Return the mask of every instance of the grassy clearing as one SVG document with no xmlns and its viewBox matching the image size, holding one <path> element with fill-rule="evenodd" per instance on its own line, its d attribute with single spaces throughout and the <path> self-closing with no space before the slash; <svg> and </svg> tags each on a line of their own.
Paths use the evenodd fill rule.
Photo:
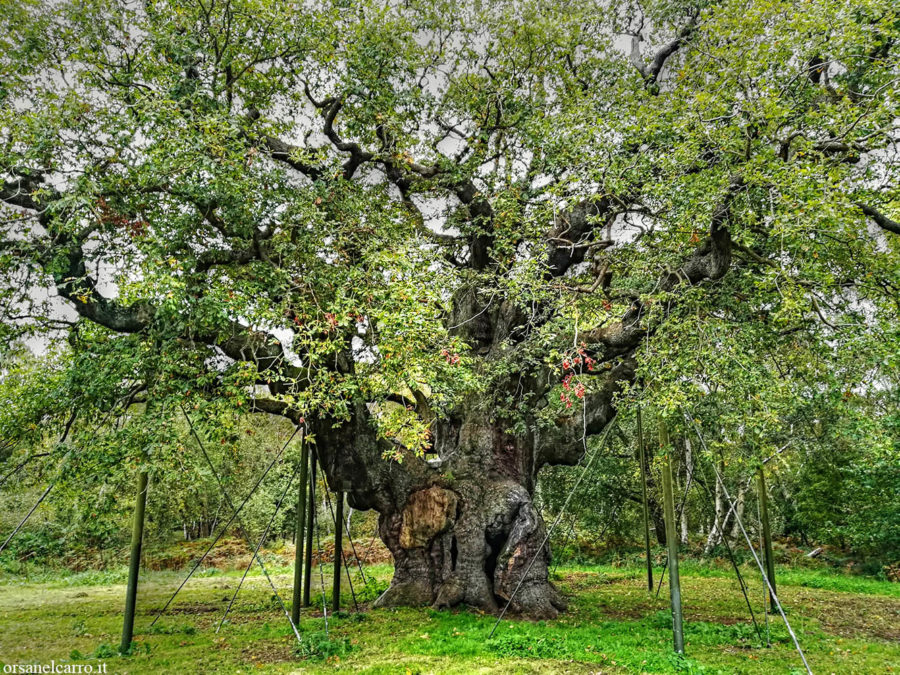
<svg viewBox="0 0 900 675">
<path fill-rule="evenodd" d="M 0 663 L 67 661 L 89 664 L 105 658 L 109 672 L 323 672 L 340 671 L 374 673 L 593 673 L 644 672 L 749 673 L 800 672 L 800 662 L 782 623 L 769 617 L 772 648 L 761 647 L 736 582 L 725 568 L 687 564 L 683 572 L 687 657 L 672 655 L 667 588 L 664 583 L 659 599 L 647 595 L 641 567 L 586 566 L 559 568 L 554 580 L 570 600 L 570 610 L 555 622 L 503 621 L 493 638 L 488 638 L 495 618 L 468 611 L 438 612 L 427 609 L 375 610 L 329 617 L 329 636 L 325 638 L 319 569 L 314 570 L 317 609 L 306 611 L 300 627 L 305 642 L 299 648 L 263 577 L 248 577 L 231 617 L 218 636 L 214 631 L 241 573 L 209 570 L 189 583 L 163 619 L 150 629 L 152 619 L 181 578 L 176 572 L 150 572 L 142 580 L 133 656 L 116 657 L 124 590 L 120 571 L 25 579 L 5 577 L 0 584 Z M 882 673 L 900 669 L 900 595 L 895 584 L 810 570 L 782 570 L 779 593 L 789 610 L 788 616 L 815 672 Z M 274 578 L 284 598 L 290 595 L 291 570 L 279 567 Z M 749 587 L 755 611 L 762 613 L 763 588 L 754 576 Z M 390 575 L 389 565 L 372 565 L 366 571 L 383 587 Z M 330 585 L 330 567 L 322 566 L 326 586 Z M 349 589 L 342 602 L 352 610 Z M 373 598 L 375 588 L 363 593 Z"/>
</svg>

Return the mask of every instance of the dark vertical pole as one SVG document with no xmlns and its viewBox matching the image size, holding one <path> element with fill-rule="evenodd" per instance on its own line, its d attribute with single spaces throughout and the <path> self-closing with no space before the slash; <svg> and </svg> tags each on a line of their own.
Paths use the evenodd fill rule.
<svg viewBox="0 0 900 675">
<path fill-rule="evenodd" d="M 303 563 L 307 502 L 309 456 L 308 447 L 304 442 L 301 454 L 299 476 L 299 490 L 295 529 L 295 554 L 292 609 L 291 618 L 295 625 L 299 623 L 303 581 Z"/>
<path fill-rule="evenodd" d="M 141 559 L 142 539 L 144 526 L 148 475 L 146 469 L 138 472 L 138 485 L 133 520 L 129 574 L 127 586 L 125 611 L 120 649 L 120 653 L 126 653 L 130 650 L 133 634 L 137 590 Z"/>
<path fill-rule="evenodd" d="M 667 430 L 664 420 L 659 418 L 659 437 L 661 449 L 663 453 L 663 469 L 662 474 L 664 493 L 665 520 L 668 552 L 668 565 L 670 580 L 670 592 L 673 620 L 674 646 L 675 652 L 683 654 L 684 650 L 683 621 L 681 599 L 680 579 L 678 565 L 678 541 L 676 530 L 670 444 Z"/>
<path fill-rule="evenodd" d="M 768 579 L 771 589 L 769 594 L 772 611 L 777 611 L 776 603 L 772 595 L 772 591 L 777 593 L 775 576 L 774 561 L 771 537 L 771 533 L 768 509 L 768 502 L 766 486 L 763 468 L 761 465 L 758 470 L 758 495 L 760 511 L 760 517 L 762 528 L 766 575 Z"/>
<path fill-rule="evenodd" d="M 334 562 L 332 599 L 333 612 L 340 611 L 340 594 L 342 563 L 343 559 L 342 554 L 342 546 L 343 506 L 344 496 L 342 491 L 338 490 L 336 493 L 335 516 L 335 529 Z"/>
<path fill-rule="evenodd" d="M 315 448 L 312 448 L 309 453 L 310 468 L 309 477 L 309 499 L 307 507 L 307 513 L 305 553 L 305 561 L 303 591 L 303 598 L 302 602 L 303 606 L 309 606 L 310 601 L 312 557 L 314 522 L 316 510 L 315 496 L 316 466 L 317 461 Z"/>
<path fill-rule="evenodd" d="M 645 546 L 648 588 L 648 592 L 652 593 L 654 588 L 652 562 L 650 545 L 648 497 L 647 493 L 646 458 L 642 429 L 642 420 L 640 408 L 637 409 L 637 431 L 639 451 L 639 457 L 641 472 L 642 498 Z"/>
</svg>

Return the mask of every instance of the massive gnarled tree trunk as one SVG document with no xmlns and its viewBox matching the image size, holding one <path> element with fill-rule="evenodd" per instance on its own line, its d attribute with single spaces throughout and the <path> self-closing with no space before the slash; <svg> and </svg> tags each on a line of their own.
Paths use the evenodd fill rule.
<svg viewBox="0 0 900 675">
<path fill-rule="evenodd" d="M 630 354 L 644 330 L 635 330 L 627 336 L 619 323 L 614 327 L 587 337 L 598 345 L 609 343 L 604 356 L 608 363 L 584 404 L 576 413 L 558 420 L 552 428 L 541 428 L 534 418 L 525 420 L 526 433 L 511 433 L 512 423 L 487 399 L 473 396 L 463 401 L 450 415 L 433 423 L 433 455 L 417 457 L 407 451 L 402 462 L 384 460 L 384 447 L 375 439 L 366 404 L 357 404 L 350 424 L 316 429 L 319 451 L 329 483 L 347 490 L 351 505 L 357 509 L 375 509 L 379 514 L 379 534 L 393 555 L 395 571 L 391 586 L 378 601 L 378 606 L 407 605 L 454 606 L 461 603 L 491 612 L 511 601 L 510 610 L 534 617 L 554 617 L 566 604 L 548 579 L 550 556 L 546 526 L 533 501 L 538 472 L 544 465 L 577 463 L 585 453 L 587 435 L 601 431 L 614 416 L 613 397 L 622 383 L 633 379 L 634 367 Z M 479 311 L 463 294 L 457 301 L 469 339 L 487 356 L 518 326 L 514 310 L 504 302 L 494 311 Z M 494 383 L 501 390 L 524 386 L 539 398 L 555 384 L 549 372 Z"/>
<path fill-rule="evenodd" d="M 538 469 L 547 463 L 571 463 L 581 456 L 584 445 L 576 438 L 543 442 L 539 434 L 515 435 L 504 432 L 504 422 L 474 402 L 462 408 L 458 415 L 435 425 L 435 458 L 424 459 L 407 454 L 401 463 L 386 461 L 365 420 L 368 413 L 361 404 L 357 409 L 354 423 L 335 429 L 319 431 L 318 445 L 329 482 L 347 489 L 351 506 L 358 509 L 376 509 L 379 513 L 379 534 L 393 555 L 396 570 L 391 586 L 378 601 L 379 606 L 402 605 L 452 606 L 462 603 L 492 612 L 514 596 L 510 609 L 537 617 L 552 617 L 566 605 L 548 580 L 549 548 L 546 541 L 546 525 L 532 502 Z M 612 409 L 607 402 L 591 419 L 591 424 L 602 426 L 612 417 Z M 622 367 L 614 376 L 625 378 L 630 371 Z"/>
<path fill-rule="evenodd" d="M 512 437 L 501 432 L 497 420 L 489 420 L 487 412 L 472 411 L 459 418 L 440 423 L 437 436 L 438 459 L 405 458 L 402 464 L 386 464 L 379 449 L 370 456 L 373 462 L 360 473 L 358 464 L 362 454 L 355 447 L 352 458 L 340 442 L 326 445 L 339 450 L 325 453 L 326 471 L 336 477 L 350 470 L 358 476 L 366 476 L 362 486 L 353 480 L 350 498 L 355 508 L 374 508 L 379 511 L 379 533 L 395 559 L 395 574 L 390 589 L 378 600 L 380 605 L 425 605 L 450 606 L 463 603 L 489 611 L 497 609 L 498 602 L 507 600 L 521 581 L 515 606 L 537 616 L 553 616 L 564 605 L 547 580 L 548 549 L 545 542 L 545 526 L 532 501 L 536 470 L 541 458 L 533 438 Z"/>
</svg>

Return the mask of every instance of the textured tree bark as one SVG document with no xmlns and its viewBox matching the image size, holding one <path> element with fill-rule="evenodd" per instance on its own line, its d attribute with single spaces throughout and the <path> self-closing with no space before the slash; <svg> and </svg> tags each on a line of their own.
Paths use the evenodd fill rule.
<svg viewBox="0 0 900 675">
<path fill-rule="evenodd" d="M 601 431 L 615 414 L 611 402 L 621 383 L 634 376 L 632 363 L 611 368 L 585 412 L 566 419 L 550 430 L 513 434 L 506 431 L 513 424 L 492 414 L 479 399 L 461 405 L 458 413 L 432 424 L 436 459 L 425 459 L 403 450 L 402 462 L 384 460 L 385 445 L 374 436 L 365 404 L 358 404 L 349 421 L 338 427 L 323 425 L 316 430 L 317 451 L 329 484 L 345 486 L 349 505 L 356 509 L 375 509 L 379 514 L 379 534 L 394 557 L 395 573 L 389 589 L 377 600 L 377 606 L 418 605 L 448 607 L 463 604 L 492 612 L 511 599 L 510 611 L 540 618 L 554 618 L 566 604 L 548 579 L 550 551 L 545 541 L 547 529 L 533 501 L 538 470 L 546 464 L 576 464 L 585 452 L 581 434 Z"/>
<path fill-rule="evenodd" d="M 743 518 L 745 507 L 745 499 L 746 487 L 742 484 L 738 490 L 736 501 L 735 511 L 736 517 L 734 518 L 730 535 L 731 539 L 736 540 L 740 537 L 740 528 L 739 523 Z"/>
<path fill-rule="evenodd" d="M 338 474 L 357 477 L 348 493 L 348 502 L 356 509 L 373 508 L 379 512 L 379 534 L 393 555 L 395 570 L 390 588 L 378 599 L 376 606 L 425 605 L 448 608 L 462 603 L 491 613 L 514 596 L 510 610 L 544 618 L 554 617 L 566 605 L 547 577 L 551 553 L 545 541 L 546 527 L 533 501 L 536 473 L 543 461 L 541 447 L 532 436 L 515 436 L 503 433 L 504 422 L 490 419 L 485 413 L 475 411 L 434 425 L 438 459 L 426 460 L 408 454 L 401 463 L 384 461 L 381 446 L 357 424 L 319 432 L 319 451 L 330 483 Z"/>
</svg>

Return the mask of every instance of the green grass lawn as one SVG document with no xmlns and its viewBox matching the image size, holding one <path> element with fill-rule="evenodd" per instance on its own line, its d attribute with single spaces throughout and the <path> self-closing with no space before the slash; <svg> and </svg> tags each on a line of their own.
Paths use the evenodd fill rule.
<svg viewBox="0 0 900 675">
<path fill-rule="evenodd" d="M 108 673 L 253 672 L 480 673 L 608 673 L 631 672 L 780 673 L 801 672 L 802 666 L 782 621 L 769 616 L 770 649 L 760 645 L 734 577 L 724 568 L 685 564 L 682 579 L 686 625 L 686 658 L 672 655 L 668 587 L 664 584 L 658 600 L 647 593 L 641 568 L 600 566 L 561 567 L 554 580 L 570 601 L 570 610 L 555 621 L 535 622 L 505 619 L 489 639 L 496 618 L 468 611 L 439 612 L 428 609 L 371 610 L 328 617 L 329 638 L 325 639 L 319 568 L 314 569 L 317 609 L 305 610 L 300 630 L 305 639 L 300 647 L 263 577 L 249 576 L 228 621 L 217 636 L 215 629 L 241 573 L 208 571 L 189 582 L 165 616 L 150 630 L 151 619 L 180 581 L 179 573 L 153 571 L 142 576 L 132 656 L 117 656 L 124 591 L 122 571 L 74 575 L 0 578 L 0 662 L 4 664 L 61 661 L 90 664 L 106 663 Z M 779 595 L 815 673 L 883 673 L 900 669 L 900 585 L 812 570 L 784 570 L 779 575 Z M 371 596 L 390 578 L 389 566 L 368 567 L 373 580 L 362 595 Z M 274 579 L 283 597 L 290 599 L 291 570 L 278 568 Z M 762 584 L 754 577 L 750 583 L 750 598 L 762 623 Z M 331 584 L 330 566 L 322 567 L 327 586 Z M 354 609 L 348 588 L 343 606 Z M 358 591 L 363 587 L 357 571 L 353 578 Z"/>
</svg>

